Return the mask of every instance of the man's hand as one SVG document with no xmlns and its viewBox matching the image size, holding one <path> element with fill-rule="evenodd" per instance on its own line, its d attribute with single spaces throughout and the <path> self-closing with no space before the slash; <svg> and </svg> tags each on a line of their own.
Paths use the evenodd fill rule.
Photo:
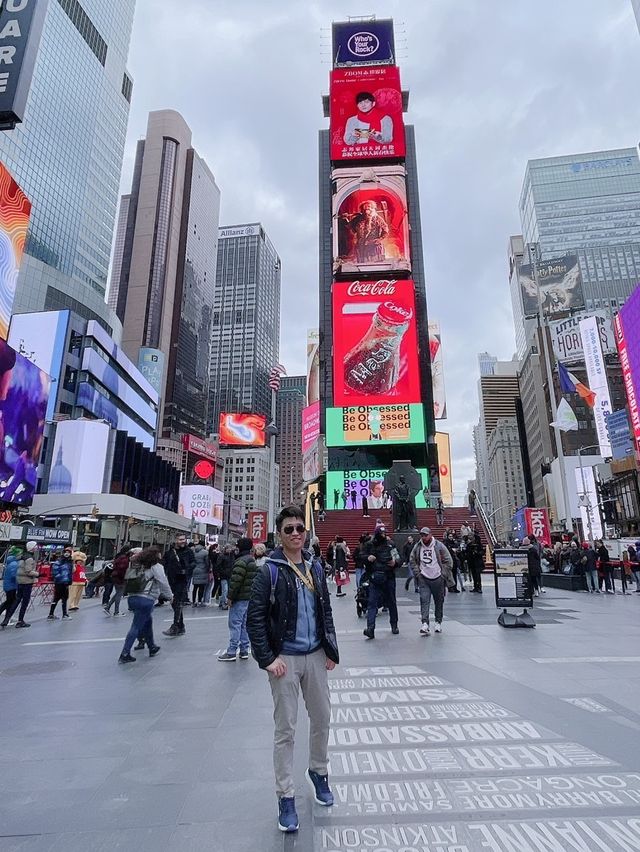
<svg viewBox="0 0 640 852">
<path fill-rule="evenodd" d="M 265 668 L 270 673 L 279 678 L 285 675 L 287 671 L 286 663 L 281 657 L 277 657 L 270 665 Z"/>
<path fill-rule="evenodd" d="M 368 562 L 375 562 L 375 556 L 373 555 L 369 555 L 368 558 Z"/>
<path fill-rule="evenodd" d="M 327 657 L 326 664 L 326 669 L 327 671 L 331 671 L 335 669 L 336 665 L 336 663 L 332 660 L 328 658 Z"/>
</svg>

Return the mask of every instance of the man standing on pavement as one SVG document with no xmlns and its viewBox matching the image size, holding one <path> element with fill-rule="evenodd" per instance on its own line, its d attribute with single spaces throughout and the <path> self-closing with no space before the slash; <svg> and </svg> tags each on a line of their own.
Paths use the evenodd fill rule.
<svg viewBox="0 0 640 852">
<path fill-rule="evenodd" d="M 282 509 L 276 520 L 276 527 L 282 543 L 259 569 L 252 587 L 247 616 L 247 627 L 254 655 L 260 667 L 268 672 L 274 705 L 274 766 L 278 804 L 278 828 L 284 832 L 296 832 L 299 826 L 295 803 L 293 760 L 299 693 L 301 688 L 310 721 L 309 766 L 305 774 L 317 804 L 331 806 L 334 800 L 328 782 L 328 740 L 331 715 L 327 675 L 340 660 L 328 589 L 320 562 L 302 549 L 306 533 L 303 513 L 297 505 Z"/>
<path fill-rule="evenodd" d="M 396 563 L 393 553 L 393 544 L 386 534 L 385 527 L 376 528 L 373 538 L 366 544 L 367 560 L 367 572 L 370 576 L 369 599 L 367 613 L 367 626 L 363 632 L 366 639 L 374 639 L 377 613 L 380 606 L 388 607 L 392 634 L 396 636 L 399 632 L 398 623 L 398 612 L 396 598 L 396 578 L 395 573 Z"/>
<path fill-rule="evenodd" d="M 167 636 L 172 637 L 185 634 L 183 611 L 183 603 L 191 575 L 195 566 L 195 558 L 192 549 L 187 546 L 187 540 L 185 534 L 177 534 L 173 544 L 166 553 L 163 562 L 165 570 L 173 595 L 173 602 L 174 620 L 172 626 L 167 630 L 162 632 Z"/>
<path fill-rule="evenodd" d="M 246 626 L 248 605 L 251 594 L 252 585 L 258 569 L 252 550 L 253 544 L 252 539 L 244 537 L 238 540 L 237 545 L 238 556 L 235 561 L 228 587 L 229 615 L 229 642 L 226 650 L 218 655 L 218 661 L 236 661 L 239 648 L 241 660 L 247 660 L 249 656 L 249 639 Z"/>
<path fill-rule="evenodd" d="M 453 559 L 447 547 L 432 536 L 430 528 L 424 526 L 420 532 L 421 539 L 414 548 L 411 554 L 410 563 L 419 588 L 421 611 L 421 621 L 420 634 L 424 636 L 430 636 L 430 603 L 433 596 L 435 608 L 435 633 L 442 632 L 443 609 L 445 594 L 449 585 L 453 585 Z"/>
</svg>

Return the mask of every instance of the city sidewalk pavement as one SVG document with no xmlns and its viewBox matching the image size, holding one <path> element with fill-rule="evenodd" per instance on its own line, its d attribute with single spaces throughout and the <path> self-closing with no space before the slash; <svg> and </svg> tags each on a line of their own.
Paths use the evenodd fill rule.
<svg viewBox="0 0 640 852">
<path fill-rule="evenodd" d="M 0 753 L 4 757 L 0 788 L 0 852 L 165 852 L 223 852 L 419 850 L 425 852 L 476 850 L 640 850 L 640 649 L 638 645 L 640 595 L 599 596 L 550 590 L 535 601 L 536 630 L 507 630 L 498 626 L 492 586 L 482 596 L 469 593 L 447 596 L 443 633 L 421 638 L 418 597 L 399 582 L 400 635 L 393 637 L 381 612 L 374 641 L 364 641 L 350 586 L 347 598 L 333 599 L 343 663 L 332 673 L 331 777 L 337 804 L 329 810 L 312 804 L 303 776 L 307 754 L 306 723 L 301 712 L 296 763 L 300 833 L 284 836 L 277 829 L 271 758 L 272 706 L 267 680 L 253 660 L 219 664 L 214 654 L 227 645 L 226 615 L 214 607 L 186 611 L 187 636 L 170 640 L 160 634 L 172 621 L 169 607 L 155 609 L 154 624 L 163 649 L 154 660 L 140 652 L 137 663 L 120 667 L 116 661 L 130 620 L 107 618 L 97 603 L 85 601 L 71 622 L 36 620 L 27 632 L 10 628 L 0 634 Z"/>
</svg>

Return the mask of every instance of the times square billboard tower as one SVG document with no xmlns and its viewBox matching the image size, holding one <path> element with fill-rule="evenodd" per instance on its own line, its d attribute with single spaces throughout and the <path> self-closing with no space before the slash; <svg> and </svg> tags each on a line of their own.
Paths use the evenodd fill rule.
<svg viewBox="0 0 640 852">
<path fill-rule="evenodd" d="M 439 492 L 426 295 L 414 127 L 403 123 L 409 94 L 401 89 L 400 70 L 395 62 L 393 20 L 357 19 L 332 24 L 332 66 L 329 95 L 323 98 L 324 113 L 330 120 L 330 129 L 319 131 L 319 232 L 320 376 L 321 424 L 328 450 L 325 493 L 331 506 L 334 492 L 357 492 L 356 509 L 361 507 L 362 496 L 367 496 L 370 509 L 382 508 L 382 480 L 394 461 L 408 460 L 421 475 L 423 488 L 433 496 Z M 416 507 L 425 507 L 425 493 L 416 496 Z"/>
</svg>

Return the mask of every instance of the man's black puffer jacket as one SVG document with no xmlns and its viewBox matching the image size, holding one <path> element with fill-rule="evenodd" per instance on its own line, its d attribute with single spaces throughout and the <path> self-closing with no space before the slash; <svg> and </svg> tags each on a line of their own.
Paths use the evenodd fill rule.
<svg viewBox="0 0 640 852">
<path fill-rule="evenodd" d="M 264 565 L 260 567 L 253 583 L 247 615 L 247 628 L 254 656 L 261 668 L 265 668 L 272 663 L 280 653 L 285 639 L 294 640 L 297 622 L 297 597 L 296 578 L 281 549 L 277 548 Z M 323 570 L 319 560 L 313 559 L 312 577 L 316 591 L 316 618 L 321 645 L 328 658 L 336 663 L 340 662 L 329 594 Z M 278 567 L 273 599 L 271 604 L 271 576 L 270 563 Z M 312 558 L 307 552 L 302 553 L 308 567 Z"/>
</svg>

